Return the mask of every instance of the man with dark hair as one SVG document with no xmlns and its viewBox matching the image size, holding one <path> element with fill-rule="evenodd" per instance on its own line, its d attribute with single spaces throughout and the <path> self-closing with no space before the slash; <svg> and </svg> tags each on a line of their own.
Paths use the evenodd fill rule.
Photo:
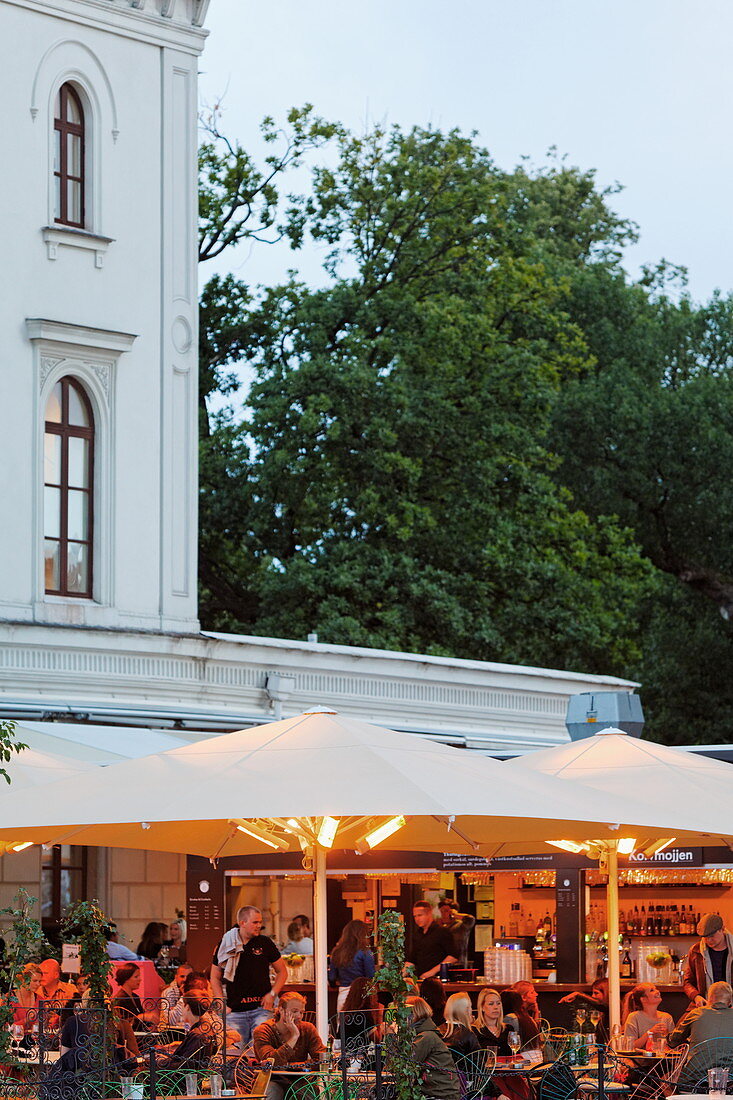
<svg viewBox="0 0 733 1100">
<path fill-rule="evenodd" d="M 156 1060 L 156 1064 L 159 1069 L 195 1069 L 204 1068 L 216 1050 L 217 1044 L 216 1037 L 207 1019 L 210 1003 L 205 993 L 192 991 L 183 997 L 182 1023 L 189 1028 L 186 1035 L 170 1053 L 164 1057 Z"/>
<path fill-rule="evenodd" d="M 452 934 L 448 929 L 443 927 L 434 920 L 432 907 L 428 902 L 422 901 L 413 905 L 413 917 L 416 927 L 413 931 L 411 948 L 407 960 L 415 965 L 418 981 L 438 975 L 442 964 L 455 964 L 456 957 Z"/>
<path fill-rule="evenodd" d="M 254 1028 L 272 1016 L 275 1000 L 286 981 L 287 969 L 278 949 L 270 938 L 261 934 L 262 914 L 255 906 L 242 906 L 237 914 L 237 927 L 226 932 L 213 955 L 210 981 L 213 994 L 217 1000 L 226 1001 L 228 1012 L 228 1023 L 240 1033 L 244 1046 L 250 1042 Z M 269 974 L 271 965 L 277 975 L 271 988 Z"/>
<path fill-rule="evenodd" d="M 117 926 L 113 921 L 103 929 L 107 943 L 107 953 L 110 959 L 114 961 L 142 961 L 142 957 L 136 954 L 124 945 L 118 942 L 118 931 Z"/>
<path fill-rule="evenodd" d="M 476 918 L 472 915 L 459 912 L 457 903 L 453 899 L 445 898 L 439 903 L 440 919 L 440 924 L 449 930 L 453 938 L 454 950 L 459 966 L 468 967 L 467 955 L 470 933 L 476 922 Z"/>
</svg>

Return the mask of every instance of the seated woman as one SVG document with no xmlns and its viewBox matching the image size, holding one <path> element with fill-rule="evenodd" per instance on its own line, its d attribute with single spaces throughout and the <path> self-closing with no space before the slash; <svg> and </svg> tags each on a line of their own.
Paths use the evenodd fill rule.
<svg viewBox="0 0 733 1100">
<path fill-rule="evenodd" d="M 419 987 L 419 995 L 430 1005 L 433 1021 L 439 1029 L 443 1024 L 445 1019 L 444 1012 L 446 1001 L 446 995 L 444 987 L 438 978 L 426 978 L 421 981 Z"/>
<path fill-rule="evenodd" d="M 420 1086 L 424 1095 L 432 1100 L 460 1100 L 460 1079 L 451 1053 L 433 1021 L 430 1006 L 422 997 L 407 997 L 407 1003 L 411 1010 L 415 1037 L 412 1044 L 413 1057 L 422 1068 Z"/>
<path fill-rule="evenodd" d="M 143 932 L 142 937 L 138 945 L 136 953 L 146 959 L 156 960 L 163 946 L 169 944 L 168 935 L 168 926 L 156 921 L 151 921 L 146 926 Z"/>
<path fill-rule="evenodd" d="M 607 1043 L 609 1036 L 609 984 L 607 978 L 598 978 L 592 984 L 590 994 L 580 991 L 573 991 L 560 999 L 558 1004 L 579 1004 L 592 1010 L 598 1010 L 601 1014 L 601 1018 L 595 1028 L 595 1038 L 598 1043 Z"/>
<path fill-rule="evenodd" d="M 661 1001 L 661 995 L 654 983 L 638 983 L 625 998 L 623 1005 L 622 1022 L 625 1035 L 631 1038 L 636 1049 L 650 1049 L 655 1039 L 667 1038 L 674 1029 L 674 1020 L 668 1012 L 660 1012 L 658 1007 Z"/>
<path fill-rule="evenodd" d="M 13 1010 L 13 1024 L 22 1026 L 25 1035 L 29 1034 L 38 1020 L 39 991 L 42 980 L 42 972 L 36 964 L 30 963 L 25 965 L 20 973 L 17 988 L 11 996 L 11 1003 Z"/>
<path fill-rule="evenodd" d="M 346 1049 L 350 1052 L 359 1053 L 371 1042 L 380 1039 L 383 1013 L 376 991 L 371 989 L 371 982 L 362 976 L 351 981 L 348 994 L 337 1019 L 337 1032 L 333 1038 L 346 1040 Z"/>
<path fill-rule="evenodd" d="M 481 990 L 478 997 L 476 1018 L 474 1029 L 481 1048 L 492 1048 L 496 1050 L 497 1057 L 509 1057 L 511 1053 L 507 1037 L 511 1029 L 504 1021 L 502 1003 L 499 994 L 496 990 L 486 988 Z"/>
<path fill-rule="evenodd" d="M 522 994 L 512 989 L 502 990 L 501 997 L 505 1022 L 511 1030 L 518 1032 L 520 1036 L 522 1049 L 531 1049 L 539 1047 L 540 1043 L 539 1034 L 539 1029 L 536 1023 L 524 1008 Z"/>
<path fill-rule="evenodd" d="M 134 962 L 118 967 L 115 977 L 120 988 L 112 1001 L 113 1006 L 121 1011 L 122 1016 L 128 1015 L 134 1031 L 145 1031 L 158 1022 L 159 1010 L 146 1010 L 136 991 L 141 985 L 142 977 L 139 967 Z"/>
<path fill-rule="evenodd" d="M 470 997 L 465 993 L 455 993 L 449 997 L 445 1005 L 444 1014 L 444 1023 L 439 1030 L 444 1041 L 454 1058 L 471 1054 L 480 1049 L 479 1041 L 473 1029 L 473 1015 Z"/>
</svg>

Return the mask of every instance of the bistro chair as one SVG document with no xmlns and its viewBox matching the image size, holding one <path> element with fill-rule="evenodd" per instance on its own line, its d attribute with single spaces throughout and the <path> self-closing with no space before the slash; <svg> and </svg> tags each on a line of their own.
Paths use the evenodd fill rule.
<svg viewBox="0 0 733 1100">
<path fill-rule="evenodd" d="M 564 1057 L 560 1057 L 543 1074 L 539 1083 L 538 1094 L 538 1100 L 578 1100 L 579 1093 L 576 1078 Z"/>
<path fill-rule="evenodd" d="M 548 1026 L 546 1030 L 542 1028 L 540 1033 L 543 1043 L 543 1055 L 545 1062 L 552 1063 L 558 1060 L 566 1051 L 569 1037 L 569 1033 L 566 1029 L 559 1027 L 552 1028 Z"/>
<path fill-rule="evenodd" d="M 689 1050 L 688 1043 L 682 1046 L 666 1051 L 663 1058 L 654 1059 L 653 1063 L 635 1086 L 631 1088 L 630 1100 L 661 1100 L 674 1092 L 687 1058 Z"/>
<path fill-rule="evenodd" d="M 233 1080 L 238 1096 L 250 1097 L 254 1100 L 264 1096 L 270 1081 L 273 1067 L 273 1061 L 269 1060 L 259 1064 L 252 1063 L 246 1054 L 241 1054 L 234 1065 Z"/>
<path fill-rule="evenodd" d="M 687 1061 L 683 1066 L 678 1078 L 680 1092 L 706 1093 L 708 1089 L 707 1071 L 712 1068 L 730 1068 L 727 1093 L 733 1092 L 733 1038 L 718 1037 L 701 1042 L 690 1047 Z"/>
<path fill-rule="evenodd" d="M 494 1073 L 496 1062 L 496 1048 L 486 1048 L 467 1054 L 454 1056 L 455 1065 L 460 1079 L 462 1100 L 477 1100 L 486 1095 L 487 1087 Z"/>
</svg>

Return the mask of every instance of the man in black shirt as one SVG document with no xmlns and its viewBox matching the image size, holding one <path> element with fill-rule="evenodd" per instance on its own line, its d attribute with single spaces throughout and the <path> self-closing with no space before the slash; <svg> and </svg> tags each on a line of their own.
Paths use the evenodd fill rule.
<svg viewBox="0 0 733 1100">
<path fill-rule="evenodd" d="M 286 981 L 287 967 L 274 943 L 269 937 L 261 935 L 262 913 L 254 906 L 244 906 L 237 913 L 238 926 L 225 934 L 213 956 L 210 981 L 215 998 L 225 1001 L 229 1011 L 227 1021 L 229 1025 L 239 1031 L 245 1046 L 250 1042 L 254 1028 L 272 1017 L 275 1000 Z M 275 981 L 271 988 L 270 965 L 275 970 Z"/>
<path fill-rule="evenodd" d="M 417 927 L 413 930 L 412 947 L 408 961 L 413 962 L 419 980 L 439 975 L 441 963 L 452 964 L 456 962 L 456 958 L 452 935 L 449 929 L 443 927 L 434 920 L 432 906 L 427 902 L 418 902 L 413 907 L 413 918 Z"/>
</svg>

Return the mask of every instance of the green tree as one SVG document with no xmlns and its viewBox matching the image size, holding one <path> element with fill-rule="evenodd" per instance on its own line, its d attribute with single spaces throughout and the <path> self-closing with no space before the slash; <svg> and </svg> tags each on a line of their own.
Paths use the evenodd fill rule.
<svg viewBox="0 0 733 1100">
<path fill-rule="evenodd" d="M 627 533 L 607 519 L 589 520 L 556 485 L 546 435 L 559 386 L 591 366 L 582 334 L 563 309 L 565 286 L 544 264 L 529 220 L 519 221 L 517 188 L 470 136 L 426 130 L 376 130 L 361 139 L 341 133 L 336 166 L 316 169 L 305 218 L 310 235 L 327 249 L 328 286 L 314 291 L 295 279 L 269 290 L 238 313 L 238 346 L 257 375 L 249 397 L 250 413 L 239 435 L 231 423 L 221 425 L 228 485 L 249 491 L 237 523 L 226 528 L 228 591 L 220 604 L 211 584 L 204 588 L 213 622 L 257 633 L 296 636 L 317 628 L 328 641 L 501 660 L 619 670 L 637 655 L 633 626 L 645 581 L 645 568 Z"/>
<path fill-rule="evenodd" d="M 17 740 L 15 723 L 7 721 L 0 720 L 0 773 L 9 785 L 11 778 L 6 768 L 1 766 L 10 762 L 16 754 L 27 748 L 26 744 Z"/>
</svg>

